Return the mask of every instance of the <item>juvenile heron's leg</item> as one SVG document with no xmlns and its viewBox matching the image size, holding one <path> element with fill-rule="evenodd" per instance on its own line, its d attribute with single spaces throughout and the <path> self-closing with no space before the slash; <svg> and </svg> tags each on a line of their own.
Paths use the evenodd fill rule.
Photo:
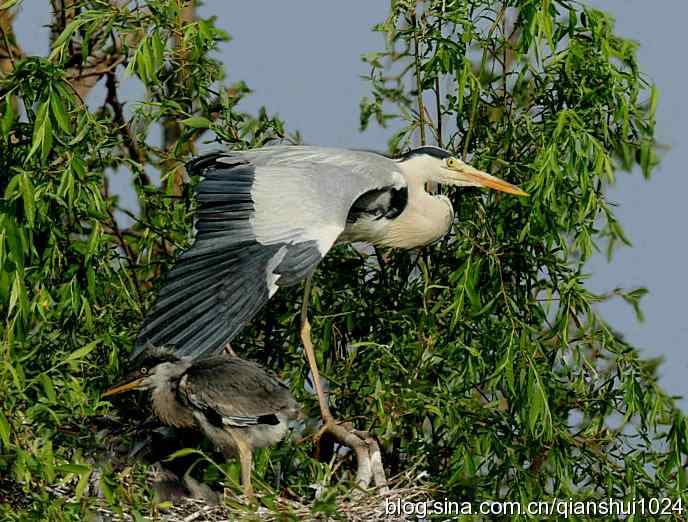
<svg viewBox="0 0 688 522">
<path fill-rule="evenodd" d="M 323 390 L 311 337 L 311 328 L 308 318 L 308 309 L 312 284 L 312 274 L 305 280 L 304 295 L 301 313 L 301 339 L 305 350 L 319 403 L 322 418 L 324 425 L 316 437 L 319 438 L 324 432 L 328 432 L 342 444 L 351 448 L 356 454 L 357 463 L 356 484 L 363 489 L 367 488 L 374 477 L 376 487 L 386 489 L 386 481 L 380 455 L 379 446 L 369 434 L 344 427 L 336 422 L 330 410 Z"/>
<path fill-rule="evenodd" d="M 252 450 L 246 441 L 239 437 L 236 437 L 241 469 L 241 481 L 245 496 L 249 498 L 255 496 L 254 495 L 251 483 L 252 459 Z"/>
<path fill-rule="evenodd" d="M 251 482 L 252 458 L 252 448 L 245 436 L 239 429 L 225 428 L 219 428 L 210 424 L 204 415 L 200 412 L 194 415 L 204 433 L 223 453 L 226 459 L 235 457 L 238 452 L 241 471 L 241 483 L 246 497 L 253 498 L 253 493 Z"/>
</svg>

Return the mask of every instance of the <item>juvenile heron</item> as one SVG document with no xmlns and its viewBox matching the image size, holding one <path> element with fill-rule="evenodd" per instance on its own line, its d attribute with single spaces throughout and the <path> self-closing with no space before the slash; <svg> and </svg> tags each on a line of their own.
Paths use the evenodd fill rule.
<svg viewBox="0 0 688 522">
<path fill-rule="evenodd" d="M 235 356 L 219 355 L 194 361 L 188 358 L 179 358 L 167 347 L 147 347 L 137 369 L 125 376 L 122 383 L 105 391 L 104 397 L 135 389 L 150 390 L 153 410 L 163 423 L 180 428 L 198 427 L 228 458 L 238 454 L 241 468 L 241 481 L 246 495 L 252 495 L 251 479 L 252 451 L 256 448 L 272 446 L 284 438 L 288 429 L 288 421 L 300 417 L 300 407 L 291 394 L 288 387 L 278 379 L 274 373 L 254 363 Z"/>
<path fill-rule="evenodd" d="M 278 289 L 308 278 L 302 311 L 302 336 L 325 425 L 333 428 L 334 423 L 322 389 L 313 351 L 306 311 L 310 289 L 310 276 L 319 262 L 336 243 L 361 241 L 376 245 L 401 248 L 420 247 L 441 238 L 451 227 L 455 215 L 448 197 L 426 193 L 425 183 L 432 182 L 448 185 L 486 187 L 516 195 L 527 195 L 519 187 L 474 168 L 442 149 L 434 147 L 417 147 L 396 160 L 371 152 L 304 146 L 271 146 L 252 150 L 210 153 L 191 160 L 187 165 L 188 174 L 203 177 L 197 188 L 198 204 L 195 243 L 179 256 L 153 307 L 148 313 L 138 339 L 136 354 L 146 342 L 175 344 L 178 355 L 196 357 L 222 349 L 261 308 Z"/>
</svg>

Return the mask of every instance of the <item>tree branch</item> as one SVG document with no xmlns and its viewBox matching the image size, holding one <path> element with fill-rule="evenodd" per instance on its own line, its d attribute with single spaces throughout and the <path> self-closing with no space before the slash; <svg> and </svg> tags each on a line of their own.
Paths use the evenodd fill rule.
<svg viewBox="0 0 688 522">
<path fill-rule="evenodd" d="M 75 92 L 81 99 L 85 99 L 90 91 L 105 74 L 116 69 L 117 66 L 125 61 L 126 57 L 122 51 L 123 45 L 116 38 L 111 48 L 105 48 L 105 44 L 109 37 L 108 33 L 97 32 L 89 36 L 89 42 L 82 42 L 81 45 L 89 45 L 90 54 L 83 60 L 81 56 L 81 49 L 72 36 L 69 42 L 69 54 L 70 58 L 66 64 L 66 78 Z M 50 0 L 53 7 L 53 21 L 51 25 L 51 44 L 56 40 L 70 22 L 74 20 L 78 13 L 78 8 L 76 0 Z M 115 0 L 111 0 L 111 4 L 116 5 Z"/>
<path fill-rule="evenodd" d="M 0 55 L 0 72 L 4 77 L 13 70 L 17 59 L 23 58 L 23 51 L 17 46 L 12 24 L 14 19 L 15 13 L 8 11 L 2 11 L 0 14 L 0 51 L 3 51 Z"/>
<path fill-rule="evenodd" d="M 76 15 L 75 0 L 51 0 L 51 4 L 53 9 L 53 22 L 50 26 L 51 30 L 50 38 L 51 48 L 52 45 L 70 22 L 73 20 Z M 70 51 L 74 51 L 73 50 L 70 45 Z"/>
<path fill-rule="evenodd" d="M 118 65 L 124 62 L 124 56 L 118 53 L 104 55 L 97 57 L 89 57 L 92 63 L 86 67 L 80 66 L 71 70 L 66 77 L 80 97 L 85 99 L 90 91 L 100 79 L 104 75 L 114 71 Z"/>
<path fill-rule="evenodd" d="M 435 90 L 436 114 L 436 126 L 437 144 L 441 149 L 443 146 L 442 112 L 441 95 L 441 90 L 439 74 L 436 74 L 435 79 L 434 92 Z M 442 15 L 444 17 L 445 5 L 444 1 L 442 1 L 441 15 L 438 19 L 438 33 L 442 36 Z"/>
<path fill-rule="evenodd" d="M 178 26 L 175 37 L 176 53 L 176 59 L 179 63 L 179 67 L 177 75 L 177 85 L 184 89 L 188 86 L 189 80 L 188 74 L 186 70 L 187 65 L 188 51 L 184 46 L 183 38 L 184 28 L 187 25 L 193 23 L 195 16 L 195 10 L 194 1 L 192 0 L 187 2 L 182 9 L 179 17 L 177 21 Z M 181 127 L 177 120 L 166 118 L 163 122 L 163 149 L 168 152 L 175 148 L 181 136 Z M 172 161 L 163 163 L 163 171 L 168 172 L 175 171 L 169 175 L 174 175 L 174 194 L 181 194 L 183 190 L 184 180 L 184 171 L 180 169 L 175 157 Z M 184 145 L 182 154 L 190 151 L 193 146 L 193 141 Z M 189 111 L 193 110 L 193 104 L 190 104 Z"/>
</svg>

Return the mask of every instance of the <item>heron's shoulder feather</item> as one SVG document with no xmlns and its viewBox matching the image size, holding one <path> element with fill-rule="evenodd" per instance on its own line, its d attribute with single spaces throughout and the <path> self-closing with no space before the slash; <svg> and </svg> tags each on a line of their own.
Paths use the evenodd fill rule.
<svg viewBox="0 0 688 522">
<path fill-rule="evenodd" d="M 238 160 L 247 162 L 256 166 L 293 167 L 308 167 L 312 176 L 319 177 L 327 177 L 331 172 L 328 168 L 337 169 L 338 173 L 353 177 L 366 186 L 365 190 L 372 188 L 381 188 L 387 186 L 401 186 L 405 184 L 405 180 L 398 167 L 398 162 L 384 155 L 369 151 L 344 149 L 327 147 L 300 145 L 283 145 L 279 146 L 268 146 L 249 150 L 227 152 L 218 156 L 217 160 L 221 162 L 232 163 Z"/>
</svg>

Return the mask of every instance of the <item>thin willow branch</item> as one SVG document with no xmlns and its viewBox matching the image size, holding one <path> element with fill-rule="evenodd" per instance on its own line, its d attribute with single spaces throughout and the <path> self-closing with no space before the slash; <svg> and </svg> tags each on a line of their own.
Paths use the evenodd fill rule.
<svg viewBox="0 0 688 522">
<path fill-rule="evenodd" d="M 6 75 L 14 69 L 17 60 L 23 57 L 23 51 L 18 47 L 10 42 L 10 38 L 15 39 L 13 28 L 14 13 L 8 11 L 4 11 L 0 13 L 0 35 L 2 38 L 2 42 L 0 42 L 0 49 L 6 53 L 0 56 L 0 72 Z"/>
<path fill-rule="evenodd" d="M 142 166 L 145 161 L 145 155 L 138 145 L 135 137 L 129 125 L 124 116 L 123 108 L 118 98 L 116 75 L 112 70 L 106 73 L 106 87 L 107 93 L 105 102 L 113 109 L 114 115 L 114 120 L 121 135 L 124 144 L 129 153 L 130 159 Z M 152 185 L 151 180 L 141 168 L 138 177 L 142 185 Z"/>
<path fill-rule="evenodd" d="M 422 74 L 421 66 L 417 16 L 415 4 L 411 13 L 411 19 L 413 31 L 414 51 L 414 62 L 417 94 L 419 137 L 421 146 L 426 144 L 425 127 L 425 109 L 423 99 Z"/>
</svg>

